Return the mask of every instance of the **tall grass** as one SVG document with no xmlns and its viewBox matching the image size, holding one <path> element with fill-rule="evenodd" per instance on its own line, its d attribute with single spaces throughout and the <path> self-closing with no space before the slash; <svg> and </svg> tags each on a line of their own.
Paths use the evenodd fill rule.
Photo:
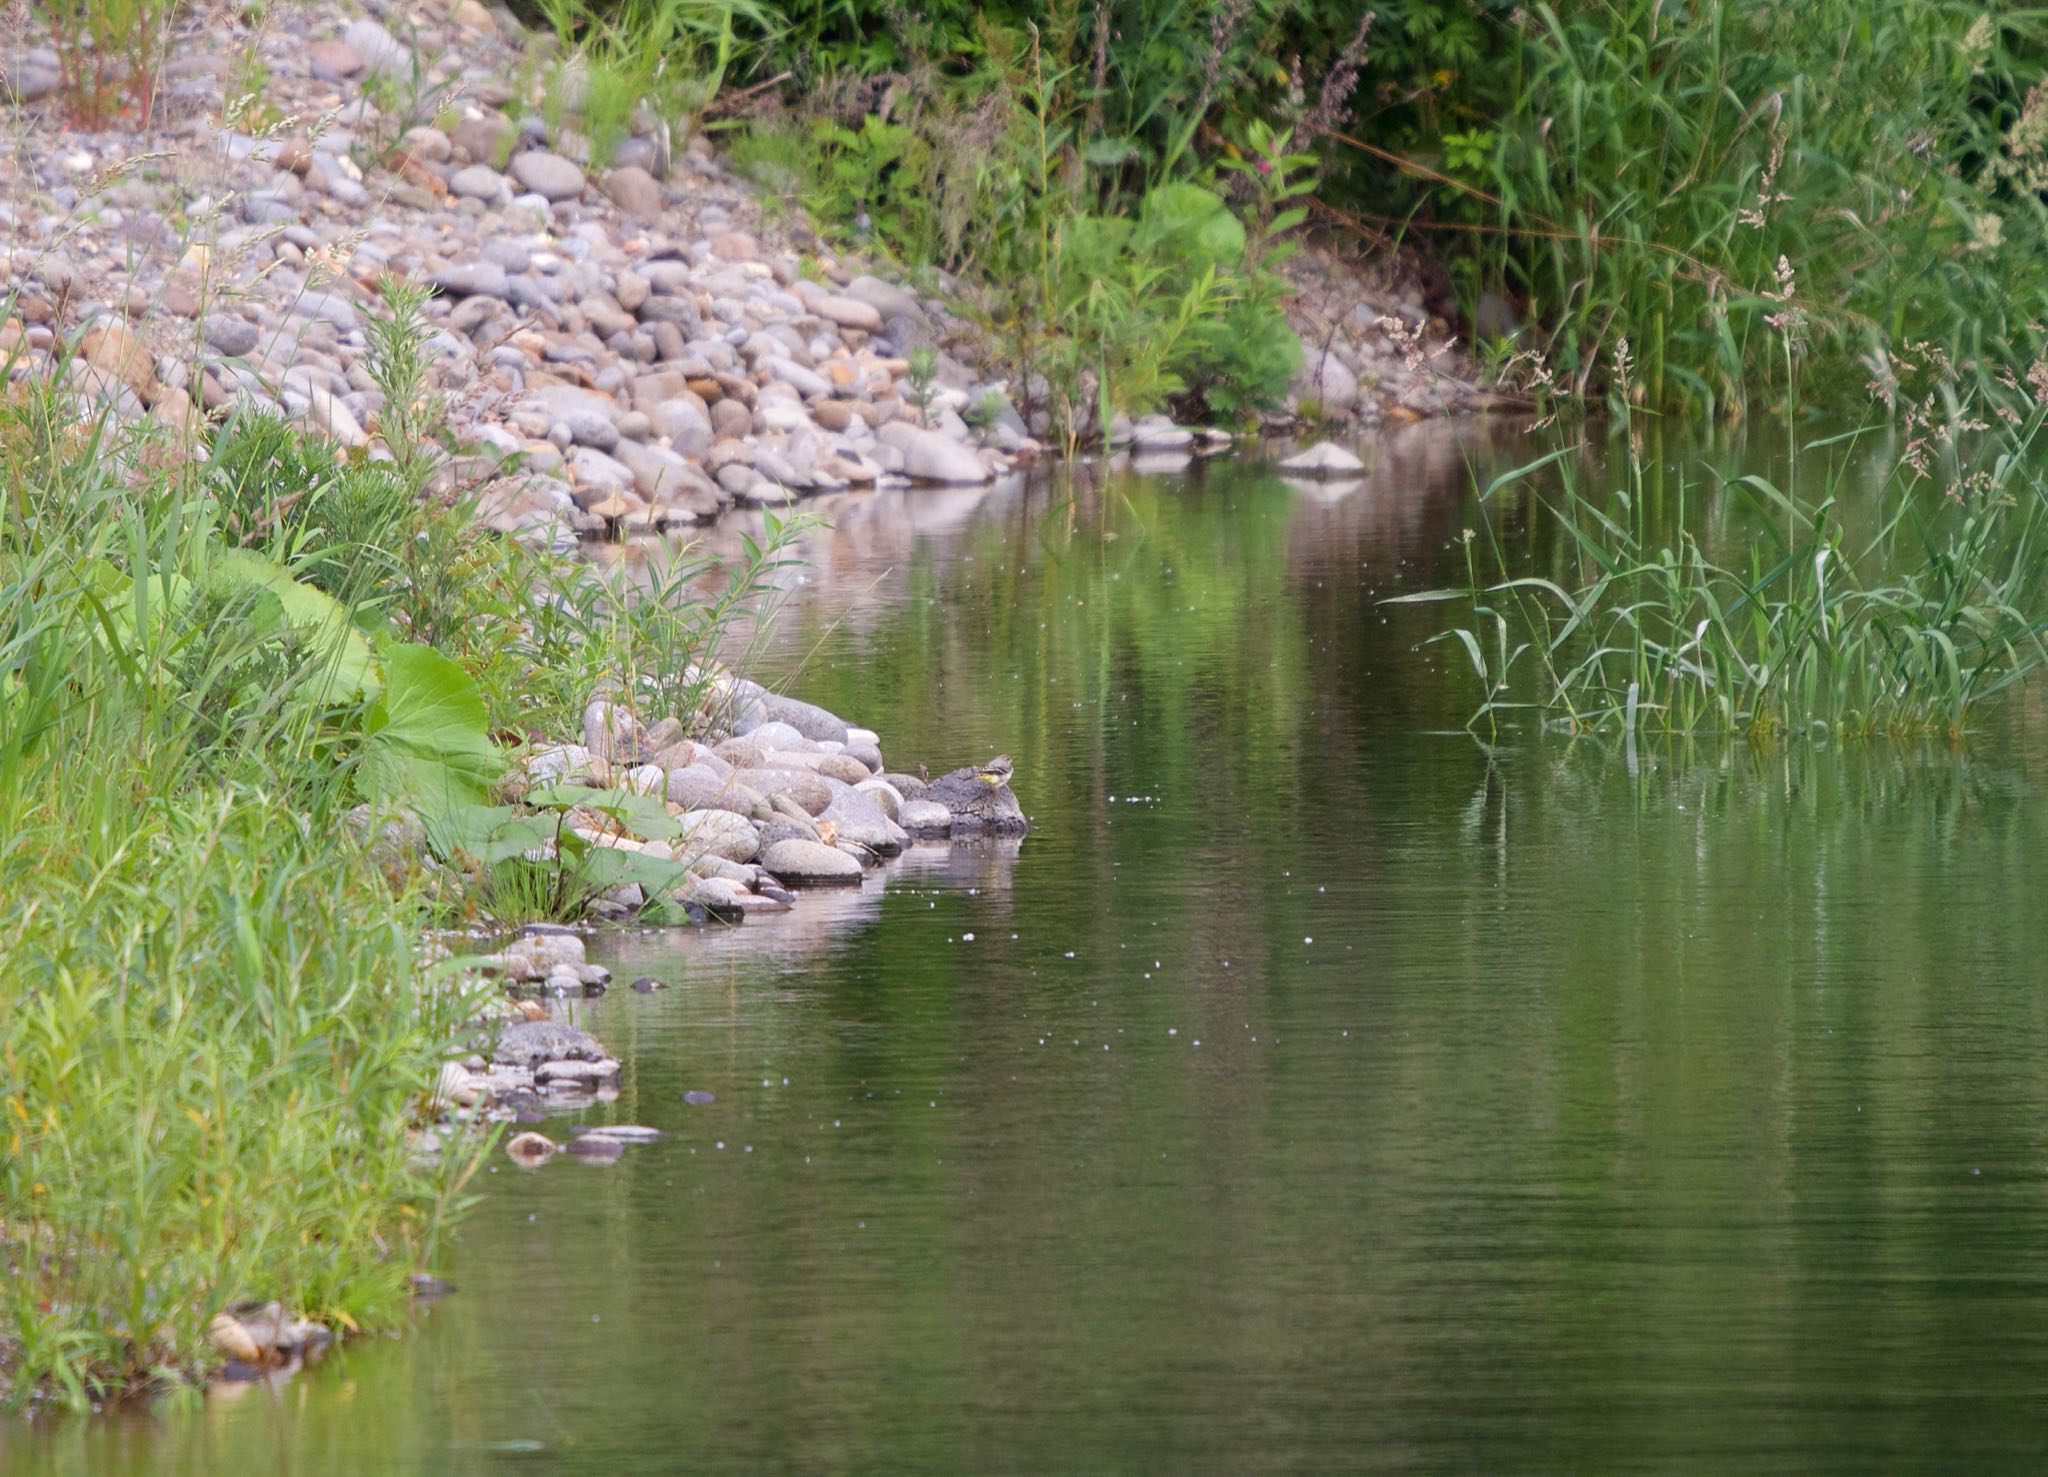
<svg viewBox="0 0 2048 1477">
<path fill-rule="evenodd" d="M 813 134 L 769 146 L 807 182 L 806 201 L 826 224 L 862 219 L 899 256 L 987 282 L 991 319 L 1058 322 L 1031 269 L 1062 222 L 1136 216 L 1149 191 L 1186 181 L 1213 186 L 1220 166 L 1256 156 L 1255 126 L 1320 156 L 1317 221 L 1361 249 L 1414 241 L 1445 270 L 1429 305 L 1492 335 L 1519 321 L 1504 350 L 1543 350 L 1558 388 L 1576 400 L 1618 394 L 1612 351 L 1626 338 L 1641 364 L 1628 393 L 1639 403 L 1736 418 L 1803 378 L 1809 395 L 1860 387 L 1865 357 L 1925 338 L 1985 370 L 2027 363 L 2048 310 L 2041 195 L 2048 172 L 2048 28 L 2038 13 L 1956 0 L 1813 0 L 1800 4 L 1673 4 L 1666 0 L 1380 0 L 1367 23 L 1346 1 L 1063 0 L 1050 5 L 837 1 L 790 7 L 774 60 L 797 75 L 795 107 Z M 1767 320 L 1782 311 L 1779 262 L 1791 266 L 1811 328 L 1798 365 L 1788 365 Z M 1135 250 L 1124 261 L 1075 263 L 1113 285 L 1153 264 Z M 1172 326 L 1153 313 L 1138 333 Z"/>
<path fill-rule="evenodd" d="M 1524 717 L 1576 731 L 1832 737 L 1933 733 L 1959 739 L 1982 709 L 2048 660 L 2048 483 L 2037 454 L 2045 416 L 2038 407 L 1966 461 L 1958 450 L 1934 481 L 1901 459 L 1876 515 L 1847 494 L 1847 463 L 1836 461 L 1817 492 L 1750 474 L 1713 489 L 1678 483 L 1671 523 L 1651 520 L 1642 447 L 1624 431 L 1624 472 L 1603 496 L 1580 485 L 1577 458 L 1566 448 L 1499 477 L 1481 493 L 1478 526 L 1465 532 L 1468 585 L 1403 597 L 1397 603 L 1468 603 L 1470 619 L 1437 637 L 1460 647 L 1483 692 L 1473 723 L 1495 733 L 1502 722 Z M 1541 573 L 1502 542 L 1489 507 L 1518 492 L 1555 527 L 1562 545 L 1557 567 Z M 1694 528 L 1708 495 L 1750 531 L 1712 546 Z M 1809 458 L 1829 450 L 1828 442 L 1797 449 Z"/>
<path fill-rule="evenodd" d="M 390 403 L 383 427 L 415 441 L 415 455 L 383 464 L 342 456 L 267 417 L 238 415 L 211 431 L 203 459 L 154 431 L 120 426 L 49 379 L 15 379 L 0 403 L 0 893 L 11 905 L 0 939 L 0 1408 L 56 1401 L 79 1408 L 141 1386 L 197 1378 L 219 1357 L 205 1343 L 212 1315 L 240 1300 L 276 1301 L 341 1330 L 402 1320 L 409 1286 L 458 1212 L 484 1141 L 459 1138 L 422 1161 L 414 1140 L 438 1066 L 463 1039 L 480 1001 L 425 968 L 417 944 L 466 874 L 446 866 L 435 884 L 380 869 L 359 806 L 476 804 L 510 761 L 491 744 L 489 727 L 567 738 L 598 687 L 694 721 L 713 647 L 764 608 L 788 541 L 775 531 L 728 571 L 686 561 L 649 597 L 480 533 L 465 510 L 423 496 L 443 426 L 402 350 L 417 325 L 418 296 L 394 288 L 372 352 Z"/>
<path fill-rule="evenodd" d="M 102 420 L 80 423 L 52 389 L 15 387 L 0 433 L 0 883 L 11 913 L 0 941 L 0 1373 L 0 1399 L 12 1405 L 49 1395 L 80 1406 L 142 1381 L 191 1377 L 210 1361 L 202 1337 L 212 1315 L 237 1297 L 274 1298 L 343 1329 L 393 1321 L 460 1196 L 474 1143 L 420 1164 L 408 1139 L 427 1084 L 473 1002 L 427 981 L 415 958 L 412 919 L 367 866 L 349 864 L 340 811 L 354 800 L 326 735 L 327 713 L 251 684 L 261 674 L 287 690 L 290 656 L 240 610 L 206 630 L 150 607 L 199 575 L 218 538 L 215 501 L 176 478 L 137 498 L 124 473 L 143 448 Z"/>
<path fill-rule="evenodd" d="M 717 94 L 735 63 L 755 54 L 779 28 L 773 8 L 745 0 L 531 0 L 562 47 L 564 58 L 545 93 L 550 123 L 557 127 L 573 115 L 588 143 L 593 164 L 608 163 L 618 143 L 630 134 L 636 113 L 648 108 L 659 125 L 687 130 Z"/>
<path fill-rule="evenodd" d="M 2040 169 L 2039 101 L 2026 93 L 2041 78 L 2043 30 L 2036 16 L 1923 0 L 1814 0 L 1798 5 L 1671 5 L 1655 0 L 1555 0 L 1517 11 L 1441 92 L 1434 115 L 1397 129 L 1392 112 L 1357 121 L 1354 143 L 1373 155 L 1358 183 L 1385 198 L 1385 161 L 1400 156 L 1394 184 L 1416 202 L 1409 220 L 1451 262 L 1469 307 L 1481 291 L 1498 291 L 1525 308 L 1532 325 L 1520 347 L 1542 346 L 1561 381 L 1580 394 L 1613 391 L 1613 348 L 1628 340 L 1641 364 L 1630 394 L 1645 403 L 1732 416 L 1784 392 L 1789 373 L 1766 319 L 1778 311 L 1778 263 L 1791 263 L 1811 325 L 1801 370 L 1808 392 L 1860 388 L 1864 355 L 1917 338 L 1941 341 L 1958 362 L 2025 364 L 2048 301 L 2048 275 L 2040 270 L 2041 219 L 2030 182 Z"/>
</svg>

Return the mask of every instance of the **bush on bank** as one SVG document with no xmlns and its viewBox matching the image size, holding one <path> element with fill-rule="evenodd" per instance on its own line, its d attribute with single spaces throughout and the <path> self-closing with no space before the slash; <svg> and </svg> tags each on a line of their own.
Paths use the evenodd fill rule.
<svg viewBox="0 0 2048 1477">
<path fill-rule="evenodd" d="M 1279 155 L 1304 153 L 1317 181 L 1311 223 L 1368 251 L 1405 242 L 1439 267 L 1437 306 L 1496 355 L 1540 355 L 1549 391 L 1578 400 L 1619 391 L 1621 358 L 1633 359 L 1628 393 L 1641 403 L 1730 417 L 1802 380 L 1808 398 L 1857 393 L 1870 364 L 1924 339 L 1987 374 L 2030 361 L 2048 305 L 2041 201 L 2048 136 L 2048 26 L 2035 14 L 1911 0 L 1824 0 L 1797 6 L 1488 0 L 1227 0 L 1199 7 L 1143 0 L 901 6 L 866 0 L 788 7 L 761 21 L 716 0 L 660 7 L 720 19 L 753 49 L 756 77 L 785 76 L 782 110 L 750 113 L 735 153 L 756 178 L 787 188 L 830 230 L 883 246 L 909 265 L 955 272 L 1018 364 L 1075 405 L 1108 397 L 1131 410 L 1166 404 L 1231 420 L 1274 405 L 1291 371 L 1278 294 L 1251 262 L 1205 263 L 1141 227 L 1160 189 L 1189 186 L 1209 192 L 1257 235 L 1282 236 L 1267 189 Z M 1811 328 L 1794 366 L 1768 323 L 1793 301 Z M 578 13 L 630 18 L 635 5 L 585 0 Z M 1102 220 L 1139 223 L 1104 244 Z"/>
</svg>

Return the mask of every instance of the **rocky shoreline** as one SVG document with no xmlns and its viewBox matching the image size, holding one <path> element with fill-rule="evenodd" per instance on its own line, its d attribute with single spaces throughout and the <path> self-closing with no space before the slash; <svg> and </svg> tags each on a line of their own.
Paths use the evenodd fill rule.
<svg viewBox="0 0 2048 1477">
<path fill-rule="evenodd" d="M 858 887 L 865 875 L 911 847 L 1021 839 L 1030 826 L 1002 768 L 970 766 L 930 780 L 886 769 L 877 736 L 816 706 L 773 693 L 752 682 L 721 673 L 709 680 L 705 710 L 715 744 L 689 739 L 672 718 L 648 727 L 611 698 L 593 699 L 584 712 L 582 741 L 540 745 L 526 757 L 512 789 L 573 786 L 657 798 L 676 835 L 644 838 L 603 810 L 571 807 L 566 824 L 592 845 L 652 854 L 679 869 L 673 897 L 700 924 L 719 927 L 799 907 L 804 893 Z M 526 922 L 495 950 L 472 954 L 470 937 L 429 939 L 426 954 L 452 963 L 457 988 L 490 986 L 493 998 L 475 1020 L 466 1053 L 441 1063 L 412 1138 L 421 1160 L 438 1158 L 451 1140 L 502 1124 L 514 1127 L 500 1148 L 515 1165 L 533 1170 L 562 1152 L 586 1165 L 615 1164 L 630 1146 L 655 1141 L 661 1132 L 636 1124 L 569 1125 L 556 1139 L 539 1128 L 617 1098 L 622 1062 L 575 1018 L 578 1002 L 609 990 L 612 972 L 587 958 L 589 926 L 629 922 L 657 900 L 636 883 L 612 889 L 594 902 L 585 923 Z M 332 1345 L 337 1331 L 271 1303 L 246 1302 L 217 1315 L 208 1331 L 228 1385 L 286 1380 Z M 421 864 L 424 837 L 413 824 L 389 821 L 371 842 L 371 856 L 387 868 Z M 415 1287 L 424 1299 L 448 1290 L 436 1279 L 421 1277 Z M 642 977 L 631 989 L 652 994 L 667 982 Z"/>
<path fill-rule="evenodd" d="M 686 737 L 674 718 L 646 727 L 621 703 L 600 697 L 585 708 L 582 742 L 538 746 L 525 760 L 513 790 L 631 795 L 657 801 L 662 833 L 595 805 L 569 807 L 566 828 L 587 846 L 633 852 L 673 867 L 674 888 L 663 898 L 642 882 L 621 883 L 592 900 L 588 921 L 625 923 L 664 903 L 679 903 L 694 922 L 735 924 L 759 915 L 789 912 L 805 890 L 858 886 L 865 874 L 913 844 L 1024 836 L 1030 825 L 1009 783 L 1009 760 L 962 768 L 933 779 L 887 769 L 877 735 L 822 709 L 721 673 L 706 685 L 713 744 Z M 601 1099 L 616 1081 L 620 1064 L 589 1034 L 555 1017 L 554 1003 L 605 991 L 610 972 L 588 961 L 581 933 L 567 925 L 529 923 L 502 949 L 463 961 L 507 991 L 496 1036 L 469 1057 L 444 1064 L 434 1094 L 439 1107 L 459 1115 L 508 1118 L 562 1111 Z"/>
<path fill-rule="evenodd" d="M 490 526 L 536 539 L 652 533 L 706 521 L 735 506 L 780 506 L 814 493 L 895 483 L 981 484 L 1038 454 L 1049 427 L 947 306 L 828 248 L 780 201 L 774 212 L 697 137 L 673 149 L 661 121 L 643 115 L 605 168 L 591 167 L 572 121 L 549 123 L 533 76 L 546 46 L 501 8 L 450 0 L 401 7 L 372 0 L 363 16 L 318 3 L 273 7 L 223 36 L 195 29 L 173 41 L 149 129 L 85 133 L 64 126 L 56 55 L 17 24 L 4 79 L 18 146 L 0 161 L 0 236 L 16 295 L 0 334 L 13 374 L 61 372 L 127 419 L 155 422 L 179 437 L 241 405 L 272 411 L 374 457 L 383 398 L 367 367 L 376 284 L 389 274 L 432 286 L 429 382 L 445 403 L 451 448 L 442 481 L 474 493 Z M 1305 364 L 1297 398 L 1339 425 L 1486 408 L 1490 402 L 1412 282 L 1344 280 L 1324 252 L 1302 296 Z M 1109 427 L 1110 449 L 1160 465 L 1221 448 L 1229 439 L 1154 418 Z"/>
</svg>

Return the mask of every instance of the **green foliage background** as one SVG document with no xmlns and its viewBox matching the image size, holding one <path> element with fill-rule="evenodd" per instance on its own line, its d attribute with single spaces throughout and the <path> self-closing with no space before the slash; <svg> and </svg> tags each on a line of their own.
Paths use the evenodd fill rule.
<svg viewBox="0 0 2048 1477">
<path fill-rule="evenodd" d="M 1261 157 L 1255 128 L 1315 157 L 1318 227 L 1365 250 L 1413 243 L 1441 270 L 1434 306 L 1460 321 L 1495 295 L 1528 327 L 1512 347 L 1543 351 L 1557 388 L 1727 416 L 1804 384 L 1854 394 L 1871 375 L 1865 362 L 1927 339 L 1986 375 L 2031 361 L 2048 300 L 2041 253 L 2048 98 L 2035 96 L 2048 56 L 2048 23 L 2035 9 L 1907 0 L 1671 5 L 1649 0 L 1392 0 L 1367 8 L 1334 0 L 1070 0 L 1044 5 L 837 1 L 789 7 L 759 42 L 762 74 L 790 73 L 791 120 L 756 127 L 780 140 L 741 145 L 763 177 L 783 176 L 822 222 L 978 282 L 1019 345 L 1082 331 L 1039 291 L 1045 269 L 1101 272 L 1102 262 L 1062 264 L 1055 239 L 1062 223 L 1088 216 L 1138 217 L 1149 191 L 1182 181 L 1218 188 L 1247 220 L 1261 209 L 1256 179 L 1222 177 L 1220 166 Z M 1227 364 L 1226 412 L 1270 403 L 1273 376 L 1257 365 Z M 1805 320 L 1792 339 L 1769 326 L 1788 287 Z M 1121 271 L 1138 279 L 1167 258 L 1129 251 Z M 1128 332 L 1157 338 L 1162 321 L 1146 314 Z M 1258 346 L 1240 322 L 1226 338 Z M 1172 396 L 1140 385 L 1133 402 Z"/>
</svg>

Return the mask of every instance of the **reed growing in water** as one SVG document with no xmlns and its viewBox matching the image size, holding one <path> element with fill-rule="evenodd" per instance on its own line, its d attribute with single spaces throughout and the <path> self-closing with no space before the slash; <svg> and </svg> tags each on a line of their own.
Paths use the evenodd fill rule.
<svg viewBox="0 0 2048 1477">
<path fill-rule="evenodd" d="M 1708 488 L 1680 478 L 1672 490 L 1649 486 L 1657 461 L 1626 417 L 1616 431 L 1622 471 L 1603 495 L 1586 487 L 1573 448 L 1561 448 L 1497 478 L 1479 494 L 1480 515 L 1465 535 L 1467 585 L 1402 597 L 1400 603 L 1468 603 L 1471 618 L 1436 637 L 1459 645 L 1483 689 L 1473 723 L 1490 731 L 1521 714 L 1568 729 L 1781 737 L 1935 733 L 1960 738 L 1977 713 L 2048 660 L 2048 476 L 2039 451 L 2048 412 L 2017 382 L 1972 396 L 1936 351 L 1921 351 L 1940 383 L 1913 401 L 1887 390 L 1903 420 L 1902 444 L 1886 417 L 1861 431 L 1788 448 L 1787 465 L 1886 437 L 1891 463 L 1876 501 L 1851 488 L 1850 460 L 1837 455 L 1817 491 L 1751 474 Z M 1493 511 L 1517 494 L 1561 533 L 1561 557 L 1546 573 L 1504 544 Z M 1703 539 L 1696 527 L 1705 500 L 1741 521 L 1746 537 Z M 1651 502 L 1676 504 L 1669 519 L 1650 517 Z"/>
</svg>

